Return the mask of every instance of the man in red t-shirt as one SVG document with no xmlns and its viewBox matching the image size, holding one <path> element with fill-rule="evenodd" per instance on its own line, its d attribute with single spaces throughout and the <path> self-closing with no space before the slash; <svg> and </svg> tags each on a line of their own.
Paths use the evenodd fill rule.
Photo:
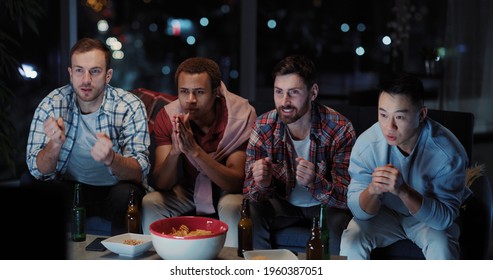
<svg viewBox="0 0 493 280">
<path fill-rule="evenodd" d="M 149 225 L 159 219 L 187 214 L 210 216 L 217 216 L 228 224 L 229 228 L 225 246 L 236 246 L 237 238 L 236 230 L 239 219 L 240 206 L 243 198 L 242 191 L 246 155 L 245 150 L 256 115 L 255 109 L 243 98 L 228 91 L 221 81 L 221 73 L 218 64 L 207 58 L 194 57 L 186 60 L 179 65 L 175 75 L 175 80 L 178 90 L 178 99 L 165 106 L 158 114 L 155 120 L 155 132 L 156 152 L 153 176 L 156 191 L 148 193 L 143 200 L 143 225 L 144 233 L 149 233 Z"/>
</svg>

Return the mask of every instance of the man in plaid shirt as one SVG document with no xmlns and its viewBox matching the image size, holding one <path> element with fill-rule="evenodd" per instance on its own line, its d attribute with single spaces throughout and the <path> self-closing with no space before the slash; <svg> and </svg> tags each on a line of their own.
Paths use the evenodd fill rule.
<svg viewBox="0 0 493 280">
<path fill-rule="evenodd" d="M 24 174 L 20 184 L 24 186 L 43 187 L 63 193 L 68 207 L 72 199 L 72 190 L 74 182 L 81 183 L 83 200 L 88 216 L 100 216 L 112 222 L 112 235 L 125 232 L 126 213 L 129 193 L 133 188 L 140 199 L 144 195 L 147 184 L 147 176 L 150 167 L 148 147 L 150 143 L 145 107 L 142 101 L 130 92 L 109 85 L 113 72 L 110 66 L 111 53 L 108 47 L 101 41 L 84 37 L 73 46 L 70 53 L 71 63 L 68 69 L 71 83 L 54 90 L 41 101 L 34 114 L 28 138 L 26 157 L 29 174 Z"/>
<path fill-rule="evenodd" d="M 294 55 L 284 59 L 276 65 L 273 72 L 274 82 L 274 99 L 276 108 L 258 117 L 248 143 L 243 193 L 251 202 L 251 215 L 254 225 L 254 249 L 272 249 L 270 233 L 288 227 L 303 224 L 310 224 L 311 219 L 320 214 L 320 204 L 328 205 L 327 220 L 330 230 L 330 252 L 334 255 L 339 254 L 340 236 L 351 218 L 351 214 L 347 206 L 347 189 L 350 179 L 348 172 L 348 167 L 351 149 L 356 139 L 355 131 L 350 121 L 338 112 L 315 101 L 319 91 L 314 62 L 304 56 Z"/>
</svg>

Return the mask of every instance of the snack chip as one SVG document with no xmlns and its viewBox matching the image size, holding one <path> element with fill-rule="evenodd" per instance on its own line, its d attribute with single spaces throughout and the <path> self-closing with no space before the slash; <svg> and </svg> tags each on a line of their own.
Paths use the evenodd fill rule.
<svg viewBox="0 0 493 280">
<path fill-rule="evenodd" d="M 212 234 L 212 231 L 205 230 L 199 229 L 194 230 L 190 231 L 190 229 L 185 225 L 181 225 L 177 231 L 173 226 L 171 233 L 162 233 L 164 234 L 168 234 L 174 236 L 182 236 L 180 237 L 189 236 L 199 236 L 208 235 Z"/>
</svg>

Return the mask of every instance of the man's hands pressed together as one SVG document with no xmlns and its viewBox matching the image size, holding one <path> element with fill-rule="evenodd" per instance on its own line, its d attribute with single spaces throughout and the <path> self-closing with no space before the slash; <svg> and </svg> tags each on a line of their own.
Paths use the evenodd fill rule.
<svg viewBox="0 0 493 280">
<path fill-rule="evenodd" d="M 189 113 L 185 114 L 180 114 L 173 117 L 172 124 L 173 128 L 172 141 L 173 145 L 171 153 L 176 154 L 183 153 L 187 155 L 194 157 L 198 156 L 200 150 L 200 146 L 196 142 L 190 125 L 189 118 Z"/>
</svg>

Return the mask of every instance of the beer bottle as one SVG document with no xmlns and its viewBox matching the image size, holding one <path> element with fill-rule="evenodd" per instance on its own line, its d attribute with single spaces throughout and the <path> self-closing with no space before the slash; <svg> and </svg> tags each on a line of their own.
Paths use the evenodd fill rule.
<svg viewBox="0 0 493 280">
<path fill-rule="evenodd" d="M 253 225 L 252 221 L 250 217 L 249 206 L 249 199 L 244 198 L 242 203 L 241 212 L 241 216 L 240 220 L 238 224 L 238 248 L 237 253 L 239 257 L 244 257 L 243 253 L 246 251 L 253 250 Z"/>
<path fill-rule="evenodd" d="M 320 211 L 320 226 L 322 245 L 322 259 L 326 260 L 330 260 L 330 247 L 329 242 L 330 238 L 328 222 L 327 209 L 327 205 L 321 204 Z"/>
<path fill-rule="evenodd" d="M 318 217 L 313 217 L 311 232 L 311 235 L 307 243 L 306 248 L 306 259 L 309 260 L 321 260 L 322 258 L 322 242 L 320 234 L 320 230 L 319 219 Z"/>
<path fill-rule="evenodd" d="M 141 233 L 141 225 L 140 212 L 135 197 L 135 190 L 132 189 L 129 196 L 129 199 L 127 211 L 127 232 L 132 233 Z"/>
<path fill-rule="evenodd" d="M 71 239 L 76 242 L 85 241 L 86 239 L 85 225 L 86 221 L 86 210 L 82 203 L 81 191 L 81 187 L 79 183 L 76 183 L 75 185 L 73 202 L 72 213 L 72 222 L 71 235 Z"/>
</svg>

